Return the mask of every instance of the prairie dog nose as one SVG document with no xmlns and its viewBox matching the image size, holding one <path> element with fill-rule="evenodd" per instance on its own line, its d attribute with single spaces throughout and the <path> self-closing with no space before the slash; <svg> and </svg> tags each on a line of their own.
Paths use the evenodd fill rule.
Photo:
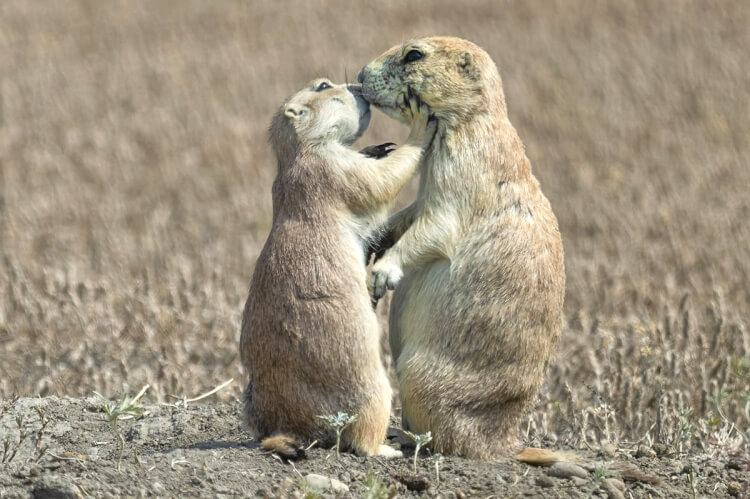
<svg viewBox="0 0 750 499">
<path fill-rule="evenodd" d="M 361 84 L 363 83 L 365 78 L 365 74 L 366 66 L 360 70 L 360 71 L 357 76 L 357 81 Z"/>
</svg>

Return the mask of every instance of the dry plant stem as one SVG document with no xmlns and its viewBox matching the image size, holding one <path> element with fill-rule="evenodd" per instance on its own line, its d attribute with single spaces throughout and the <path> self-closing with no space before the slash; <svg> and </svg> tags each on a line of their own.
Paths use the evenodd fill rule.
<svg viewBox="0 0 750 499">
<path fill-rule="evenodd" d="M 42 406 L 36 409 L 40 419 L 41 425 L 40 429 L 37 435 L 35 443 L 35 451 L 34 455 L 31 460 L 33 462 L 39 461 L 47 451 L 47 447 L 42 448 L 41 445 L 45 430 L 49 421 L 46 417 L 45 412 L 45 408 Z"/>
<path fill-rule="evenodd" d="M 0 409 L 0 421 L 2 420 L 6 413 L 7 412 L 15 405 L 19 398 L 20 397 L 16 395 L 7 403 Z"/>
<path fill-rule="evenodd" d="M 19 440 L 17 444 L 11 448 L 9 439 L 6 439 L 4 443 L 3 463 L 8 463 L 12 462 L 16 455 L 19 449 L 27 437 L 27 433 L 23 426 L 23 416 L 17 416 L 16 420 L 19 436 Z"/>
<path fill-rule="evenodd" d="M 190 399 L 183 397 L 181 398 L 170 395 L 170 397 L 178 399 L 174 406 L 179 407 L 179 406 L 186 407 L 188 403 L 190 403 L 198 401 L 208 397 L 216 393 L 226 387 L 235 380 L 232 378 L 222 383 L 208 392 L 198 396 Z"/>
</svg>

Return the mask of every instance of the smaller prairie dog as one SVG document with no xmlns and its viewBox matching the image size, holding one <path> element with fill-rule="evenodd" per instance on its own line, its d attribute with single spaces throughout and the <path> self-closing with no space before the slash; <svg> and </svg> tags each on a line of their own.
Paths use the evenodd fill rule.
<svg viewBox="0 0 750 499">
<path fill-rule="evenodd" d="M 414 172 L 436 129 L 428 119 L 429 111 L 418 99 L 402 97 L 404 120 L 412 126 L 407 142 L 383 159 L 373 159 L 349 148 L 366 129 L 370 119 L 369 105 L 362 97 L 359 85 L 339 85 L 318 78 L 290 98 L 273 117 L 269 135 L 278 163 L 278 173 L 273 185 L 273 226 L 255 267 L 243 316 L 239 354 L 250 379 L 244 394 L 244 420 L 257 437 L 266 439 L 264 446 L 271 451 L 278 445 L 289 448 L 286 438 L 266 438 L 275 434 L 328 444 L 334 441 L 334 434 L 320 417 L 343 411 L 358 418 L 343 432 L 341 446 L 366 455 L 395 453 L 384 442 L 391 409 L 391 389 L 380 355 L 380 330 L 367 287 L 366 256 L 370 241 L 376 238 L 378 228 L 386 221 L 388 205 Z"/>
</svg>

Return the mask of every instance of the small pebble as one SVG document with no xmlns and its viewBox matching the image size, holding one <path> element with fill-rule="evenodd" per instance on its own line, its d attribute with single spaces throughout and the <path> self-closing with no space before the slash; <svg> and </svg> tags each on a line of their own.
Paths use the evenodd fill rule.
<svg viewBox="0 0 750 499">
<path fill-rule="evenodd" d="M 555 484 L 553 480 L 549 477 L 545 475 L 543 475 L 536 478 L 536 485 L 537 485 L 544 488 L 550 488 L 554 487 Z"/>
<path fill-rule="evenodd" d="M 642 445 L 639 445 L 635 454 L 636 459 L 637 458 L 652 457 L 656 457 L 656 452 L 652 449 L 646 445 L 640 444 Z"/>
<path fill-rule="evenodd" d="M 616 478 L 606 478 L 603 482 L 603 483 L 620 491 L 624 492 L 625 490 L 625 486 L 624 482 Z"/>
<path fill-rule="evenodd" d="M 557 478 L 569 478 L 573 476 L 577 476 L 581 478 L 588 478 L 588 474 L 586 470 L 575 464 L 563 462 L 557 462 L 548 469 L 547 474 Z"/>
<path fill-rule="evenodd" d="M 166 489 L 163 484 L 157 481 L 153 483 L 152 483 L 151 487 L 154 493 L 158 495 L 163 495 L 166 491 Z"/>
<path fill-rule="evenodd" d="M 423 491 L 428 489 L 430 485 L 429 480 L 425 477 L 420 475 L 416 475 L 412 473 L 401 473 L 392 475 L 394 479 L 406 486 L 407 489 L 413 491 Z"/>
<path fill-rule="evenodd" d="M 336 479 L 316 474 L 309 474 L 305 476 L 305 480 L 311 488 L 326 491 L 331 491 L 337 493 L 345 493 L 349 491 L 349 487 L 343 483 Z"/>
<path fill-rule="evenodd" d="M 617 451 L 617 446 L 610 442 L 603 442 L 599 450 L 600 454 L 604 457 L 608 458 L 612 458 L 616 455 Z"/>
<path fill-rule="evenodd" d="M 624 490 L 624 483 L 619 480 L 612 478 L 606 478 L 602 483 L 602 488 L 607 494 L 608 499 L 625 499 Z"/>
<path fill-rule="evenodd" d="M 742 490 L 742 486 L 739 482 L 735 481 L 731 481 L 727 483 L 727 490 L 728 494 L 734 496 L 738 496 Z"/>
<path fill-rule="evenodd" d="M 676 475 L 681 474 L 683 469 L 684 469 L 684 465 L 681 461 L 677 460 L 670 460 L 668 464 L 668 469 L 670 474 Z"/>
<path fill-rule="evenodd" d="M 51 475 L 42 478 L 36 482 L 31 497 L 38 498 L 77 499 L 82 497 L 75 486 L 67 480 L 57 475 Z"/>
<path fill-rule="evenodd" d="M 590 483 L 588 479 L 585 479 L 577 476 L 573 476 L 569 479 L 578 487 L 582 487 L 586 486 Z"/>
<path fill-rule="evenodd" d="M 668 457 L 673 456 L 677 453 L 674 448 L 668 445 L 660 443 L 656 443 L 653 445 L 653 449 L 659 457 Z"/>
</svg>

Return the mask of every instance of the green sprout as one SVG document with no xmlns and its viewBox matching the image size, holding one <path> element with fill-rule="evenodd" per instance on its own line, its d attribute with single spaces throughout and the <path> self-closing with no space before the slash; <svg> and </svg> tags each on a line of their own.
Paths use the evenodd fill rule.
<svg viewBox="0 0 750 499">
<path fill-rule="evenodd" d="M 740 398 L 742 399 L 744 412 L 747 421 L 750 422 L 750 391 L 742 391 L 740 394 Z"/>
<path fill-rule="evenodd" d="M 439 470 L 440 462 L 444 459 L 443 455 L 439 453 L 435 453 L 432 457 L 432 461 L 433 461 L 435 467 L 436 479 L 436 485 L 438 485 L 439 487 L 440 479 Z"/>
<path fill-rule="evenodd" d="M 107 402 L 101 408 L 107 417 L 113 432 L 119 439 L 120 444 L 119 449 L 117 468 L 119 472 L 125 442 L 122 434 L 119 429 L 118 424 L 119 418 L 125 416 L 138 417 L 142 415 L 144 410 L 143 406 L 137 401 L 145 390 L 143 390 L 140 394 L 134 398 L 127 395 L 123 396 L 119 403 L 113 402 Z"/>
<path fill-rule="evenodd" d="M 344 429 L 356 421 L 357 417 L 356 415 L 350 416 L 346 413 L 340 411 L 335 415 L 317 416 L 321 419 L 331 428 L 336 432 L 336 441 L 335 448 L 337 459 L 339 456 L 341 435 Z"/>
<path fill-rule="evenodd" d="M 424 434 L 416 435 L 413 433 L 408 431 L 404 431 L 404 435 L 405 434 L 415 442 L 415 450 L 413 460 L 414 474 L 418 473 L 417 472 L 417 460 L 420 450 L 422 446 L 428 444 L 432 439 L 431 432 L 429 431 Z"/>
<path fill-rule="evenodd" d="M 376 474 L 369 470 L 364 481 L 366 489 L 362 499 L 387 499 L 389 496 L 389 490 L 387 485 L 382 481 L 379 478 Z"/>
<path fill-rule="evenodd" d="M 689 416 L 692 414 L 693 410 L 692 408 L 683 408 L 678 410 L 679 423 L 680 427 L 679 442 L 679 451 L 682 452 L 683 450 L 683 444 L 690 441 L 692 437 L 692 424 L 689 420 Z"/>
<path fill-rule="evenodd" d="M 727 419 L 724 414 L 721 406 L 724 400 L 726 400 L 729 396 L 729 392 L 722 388 L 716 393 L 710 396 L 709 399 L 714 403 L 721 418 L 725 420 Z"/>
</svg>

